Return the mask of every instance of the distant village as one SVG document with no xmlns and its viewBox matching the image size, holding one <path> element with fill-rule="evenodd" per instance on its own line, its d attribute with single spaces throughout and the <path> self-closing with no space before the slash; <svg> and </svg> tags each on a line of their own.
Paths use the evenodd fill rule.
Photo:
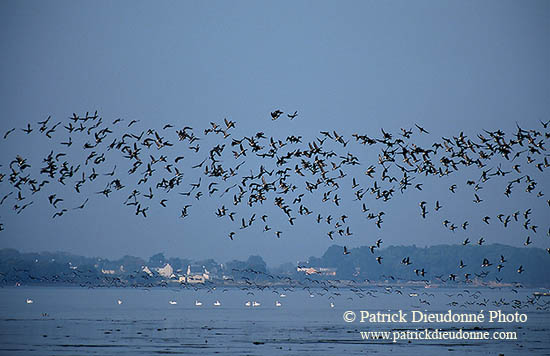
<svg viewBox="0 0 550 356">
<path fill-rule="evenodd" d="M 85 286 L 158 286 L 181 285 L 194 286 L 207 285 L 243 285 L 247 284 L 286 285 L 296 282 L 313 284 L 317 281 L 326 280 L 344 284 L 390 284 L 464 286 L 491 286 L 516 284 L 545 287 L 550 286 L 550 274 L 535 273 L 540 270 L 550 269 L 550 258 L 545 250 L 537 248 L 522 248 L 496 244 L 476 247 L 453 245 L 442 245 L 420 248 L 413 246 L 391 246 L 376 252 L 382 256 L 384 262 L 378 263 L 369 247 L 352 248 L 347 256 L 342 253 L 342 246 L 333 245 L 320 257 L 310 257 L 305 261 L 285 264 L 269 268 L 261 256 L 251 256 L 245 261 L 233 260 L 221 264 L 212 259 L 194 261 L 185 258 L 167 257 L 162 253 L 155 254 L 147 260 L 132 256 L 125 256 L 116 260 L 79 256 L 61 252 L 23 253 L 13 249 L 0 249 L 0 285 L 29 284 L 65 284 Z M 485 268 L 478 267 L 483 260 L 498 261 L 501 255 L 520 264 L 525 271 L 521 275 L 516 272 L 517 266 L 505 265 L 499 269 L 492 266 Z M 423 274 L 419 272 L 418 264 L 422 266 Z M 430 254 L 438 258 L 427 258 Z M 458 267 L 459 261 L 464 267 Z"/>
<path fill-rule="evenodd" d="M 204 284 L 209 282 L 217 284 L 238 284 L 240 279 L 244 278 L 244 280 L 250 279 L 250 275 L 254 276 L 253 280 L 264 279 L 268 279 L 269 276 L 273 277 L 267 268 L 260 256 L 251 256 L 250 260 L 241 262 L 235 261 L 229 264 L 230 268 L 223 264 L 218 264 L 211 260 L 205 261 L 206 265 L 194 263 L 179 268 L 175 268 L 169 262 L 165 262 L 162 266 L 152 267 L 145 265 L 140 267 L 140 271 L 151 278 L 160 277 L 167 282 L 185 284 Z M 310 276 L 325 277 L 329 279 L 335 279 L 337 276 L 337 269 L 329 267 L 317 267 L 307 266 L 309 262 L 300 262 L 294 267 L 289 264 L 283 268 L 279 268 L 277 272 L 279 277 L 283 276 L 295 278 Z M 112 269 L 101 268 L 101 274 L 110 276 L 123 275 L 128 273 L 123 264 Z M 95 264 L 94 267 L 99 268 L 101 264 Z"/>
<path fill-rule="evenodd" d="M 204 267 L 206 266 L 188 265 L 186 272 L 180 269 L 175 271 L 169 263 L 166 263 L 166 265 L 162 267 L 153 268 L 153 272 L 148 266 L 143 266 L 141 271 L 145 273 L 151 277 L 155 276 L 154 271 L 160 276 L 169 281 L 173 281 L 179 283 L 190 283 L 188 284 L 204 283 L 213 279 L 220 279 L 220 275 L 216 271 L 212 273 Z M 124 266 L 121 265 L 118 270 L 112 269 L 101 269 L 102 274 L 107 275 L 113 275 L 125 273 Z M 221 279 L 230 278 L 222 274 Z"/>
<path fill-rule="evenodd" d="M 326 279 L 347 278 L 342 274 L 338 274 L 338 268 L 310 264 L 308 260 L 294 264 L 288 263 L 269 270 L 261 256 L 251 256 L 245 261 L 232 261 L 222 264 L 211 259 L 202 261 L 193 261 L 177 258 L 167 258 L 161 253 L 154 255 L 147 261 L 138 257 L 126 256 L 118 260 L 111 260 L 100 258 L 90 258 L 62 253 L 20 253 L 16 250 L 4 249 L 0 252 L 0 270 L 3 284 L 21 283 L 34 284 L 43 284 L 64 283 L 85 285 L 174 285 L 179 284 L 192 285 L 211 284 L 236 285 L 262 281 L 267 284 L 288 284 L 290 280 L 304 280 L 309 278 Z M 359 267 L 354 277 L 359 276 Z"/>
</svg>

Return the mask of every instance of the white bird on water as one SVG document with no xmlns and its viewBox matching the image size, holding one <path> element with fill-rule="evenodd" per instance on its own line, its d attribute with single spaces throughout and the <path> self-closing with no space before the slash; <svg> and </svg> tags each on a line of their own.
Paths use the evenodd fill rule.
<svg viewBox="0 0 550 356">
<path fill-rule="evenodd" d="M 276 301 L 275 304 L 276 307 L 280 307 L 283 305 L 278 301 Z"/>
<path fill-rule="evenodd" d="M 28 304 L 32 304 L 33 302 L 33 300 L 28 298 L 26 300 L 27 305 Z"/>
<path fill-rule="evenodd" d="M 202 302 L 201 302 L 197 300 L 195 302 L 195 306 L 202 306 Z"/>
<path fill-rule="evenodd" d="M 170 300 L 169 303 L 171 305 L 175 305 L 178 303 L 176 301 Z"/>
<path fill-rule="evenodd" d="M 118 305 L 121 305 L 123 303 L 122 300 L 118 299 L 117 301 Z"/>
<path fill-rule="evenodd" d="M 222 304 L 218 301 L 220 300 L 215 300 L 217 301 L 212 304 L 215 306 L 219 306 Z"/>
<path fill-rule="evenodd" d="M 333 307 L 335 306 L 333 302 L 331 302 L 330 305 L 331 308 L 335 308 Z"/>
<path fill-rule="evenodd" d="M 250 307 L 251 306 L 251 302 L 249 301 L 248 300 L 245 304 L 245 306 Z"/>
<path fill-rule="evenodd" d="M 253 307 L 257 307 L 261 305 L 259 302 L 254 301 L 252 305 Z"/>
</svg>

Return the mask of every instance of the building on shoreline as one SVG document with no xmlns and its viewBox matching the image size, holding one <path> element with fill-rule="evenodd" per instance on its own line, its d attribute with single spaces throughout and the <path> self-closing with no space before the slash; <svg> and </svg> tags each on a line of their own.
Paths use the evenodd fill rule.
<svg viewBox="0 0 550 356">
<path fill-rule="evenodd" d="M 210 274 L 208 271 L 204 266 L 196 266 L 188 265 L 186 276 L 186 282 L 190 284 L 200 283 L 204 283 L 209 280 L 210 280 Z"/>
<path fill-rule="evenodd" d="M 336 276 L 336 268 L 322 267 L 304 267 L 301 266 L 297 267 L 297 272 L 305 273 L 307 275 L 311 275 L 315 274 L 323 276 Z"/>
</svg>

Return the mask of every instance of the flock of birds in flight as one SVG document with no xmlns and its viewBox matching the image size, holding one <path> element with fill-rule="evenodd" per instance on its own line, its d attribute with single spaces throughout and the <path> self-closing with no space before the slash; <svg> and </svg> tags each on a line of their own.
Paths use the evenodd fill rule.
<svg viewBox="0 0 550 356">
<path fill-rule="evenodd" d="M 57 219 L 87 207 L 92 196 L 112 197 L 120 191 L 125 192 L 123 202 L 136 216 L 147 217 L 151 206 L 156 204 L 160 207 L 178 206 L 178 216 L 183 220 L 189 216 L 195 203 L 208 195 L 220 201 L 214 216 L 236 226 L 227 233 L 227 239 L 236 240 L 242 231 L 258 225 L 260 230 L 279 239 L 285 234 L 278 223 L 294 225 L 298 219 L 306 219 L 327 227 L 326 238 L 331 239 L 353 236 L 350 214 L 344 211 L 357 204 L 356 211 L 378 228 L 382 228 L 386 211 L 376 211 L 368 201 L 370 197 L 381 202 L 389 202 L 398 192 L 404 194 L 408 190 L 423 191 L 421 178 L 449 176 L 462 169 L 473 167 L 479 176 L 460 184 L 454 183 L 448 187 L 450 193 L 463 198 L 469 188 L 473 203 L 480 205 L 485 199 L 481 190 L 493 180 L 504 179 L 503 193 L 506 197 L 523 192 L 535 199 L 546 199 L 535 174 L 542 175 L 550 165 L 545 145 L 550 135 L 547 131 L 550 122 L 541 122 L 543 129 L 525 129 L 516 124 L 517 130 L 509 137 L 501 130 L 481 132 L 471 139 L 462 132 L 458 136 L 447 137 L 426 146 L 411 141 L 413 137 L 430 135 L 428 131 L 416 123 L 414 129 L 402 129 L 396 134 L 382 130 L 376 137 L 354 132 L 349 138 L 335 131 L 320 131 L 315 139 L 304 142 L 302 136 L 289 135 L 285 139 L 268 136 L 263 132 L 241 137 L 235 135 L 236 122 L 226 119 L 219 123 L 211 122 L 207 128 L 200 131 L 188 126 L 178 128 L 169 123 L 158 129 L 138 130 L 139 120 L 126 121 L 119 118 L 108 124 L 96 112 L 82 116 L 74 114 L 63 122 L 55 122 L 51 117 L 19 129 L 13 127 L 2 136 L 6 143 L 16 135 L 42 135 L 52 142 L 51 150 L 38 165 L 22 155 L 9 158 L 10 163 L 0 166 L 0 188 L 10 190 L 0 195 L 0 208 L 8 206 L 17 214 L 24 213 L 42 193 L 53 210 L 52 218 Z M 513 224 L 521 224 L 526 231 L 525 246 L 530 245 L 540 230 L 544 229 L 531 220 L 532 209 L 493 216 L 480 214 L 483 225 L 499 224 L 506 228 Z M 365 164 L 349 150 L 353 144 L 380 148 L 376 162 Z M 441 201 L 429 202 L 419 201 L 420 217 L 426 219 L 429 214 L 436 214 L 445 207 Z M 448 231 L 468 230 L 469 221 L 457 222 L 448 218 L 441 221 Z M 82 203 L 76 206 L 67 206 L 59 188 L 82 196 Z M 482 260 L 480 266 L 483 271 L 494 265 L 499 272 L 508 261 L 502 255 L 500 261 Z M 298 118 L 298 112 L 288 113 L 276 109 L 270 115 L 272 120 Z M 259 213 L 265 202 L 273 205 L 279 213 Z M 369 247 L 373 255 L 381 248 L 382 238 Z M 417 265 L 413 272 L 423 278 L 429 272 Z M 461 244 L 483 244 L 486 240 L 482 237 L 475 242 L 467 238 Z M 316 199 L 320 199 L 318 212 L 306 203 Z M 404 256 L 401 263 L 406 266 L 413 264 L 408 256 Z M 456 272 L 449 275 L 446 280 L 455 281 L 460 275 Z M 524 266 L 514 267 L 519 274 L 524 273 Z M 383 256 L 375 256 L 377 263 L 383 264 Z M 462 260 L 457 265 L 458 272 L 465 266 Z M 343 256 L 352 252 L 344 245 Z M 122 162 L 128 162 L 124 172 L 120 167 Z M 0 232 L 8 228 L 0 221 Z M 470 276 L 466 273 L 462 279 L 467 282 Z M 109 162 L 116 154 L 115 165 Z M 63 136 L 58 142 L 53 139 L 57 136 Z M 550 199 L 544 204 L 550 207 Z"/>
</svg>

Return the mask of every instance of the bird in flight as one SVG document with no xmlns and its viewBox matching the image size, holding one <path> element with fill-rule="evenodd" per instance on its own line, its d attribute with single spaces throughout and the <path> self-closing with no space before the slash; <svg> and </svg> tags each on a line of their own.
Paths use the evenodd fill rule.
<svg viewBox="0 0 550 356">
<path fill-rule="evenodd" d="M 272 120 L 277 120 L 284 112 L 281 111 L 277 109 L 278 110 L 276 110 L 272 112 L 271 113 Z"/>
</svg>

